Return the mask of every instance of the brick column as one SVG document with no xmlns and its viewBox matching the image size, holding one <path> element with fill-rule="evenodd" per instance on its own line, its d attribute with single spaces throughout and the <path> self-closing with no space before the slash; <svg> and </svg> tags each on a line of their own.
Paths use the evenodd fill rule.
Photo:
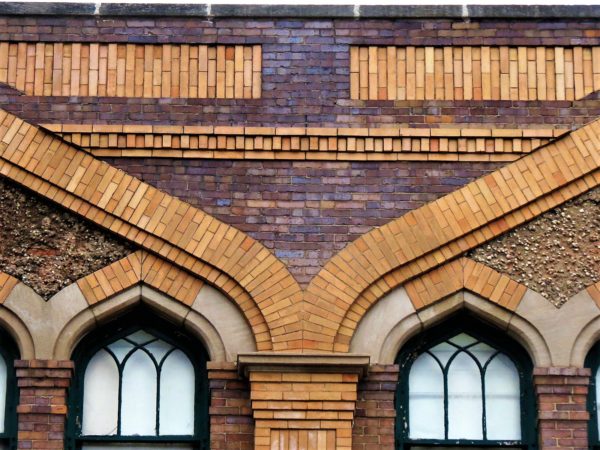
<svg viewBox="0 0 600 450">
<path fill-rule="evenodd" d="M 398 365 L 374 365 L 369 367 L 369 374 L 358 385 L 358 394 L 353 431 L 353 450 L 393 450 L 395 441 L 395 423 L 396 411 L 394 402 L 399 371 Z"/>
<path fill-rule="evenodd" d="M 356 355 L 254 354 L 252 355 L 240 355 L 238 362 L 240 369 L 250 380 L 253 415 L 255 419 L 255 450 L 273 450 L 283 448 L 298 450 L 352 450 L 352 428 L 357 396 L 357 386 L 359 377 L 365 373 L 368 366 L 369 357 Z"/>
<path fill-rule="evenodd" d="M 539 443 L 541 449 L 588 449 L 588 427 L 589 414 L 587 410 L 587 398 L 589 381 L 591 373 L 589 369 L 569 368 L 534 368 L 534 382 L 539 412 Z"/>
<path fill-rule="evenodd" d="M 16 360 L 15 364 L 17 381 L 20 391 L 17 409 L 18 417 L 18 449 L 64 449 L 64 441 L 65 423 L 67 411 L 67 392 L 73 372 L 74 365 L 72 361 L 39 360 Z"/>
<path fill-rule="evenodd" d="M 217 362 L 208 362 L 208 371 L 209 385 L 211 394 L 210 415 L 210 450 L 252 450 L 254 439 L 254 423 L 250 401 L 250 387 L 248 382 L 240 377 L 235 363 Z"/>
</svg>

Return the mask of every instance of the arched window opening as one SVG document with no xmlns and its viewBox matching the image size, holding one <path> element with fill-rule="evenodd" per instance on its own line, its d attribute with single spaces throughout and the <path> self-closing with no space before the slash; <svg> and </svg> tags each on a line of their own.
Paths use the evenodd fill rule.
<svg viewBox="0 0 600 450">
<path fill-rule="evenodd" d="M 400 376 L 396 398 L 397 417 L 396 428 L 396 442 L 399 449 L 427 449 L 439 446 L 461 448 L 535 448 L 535 434 L 534 403 L 532 391 L 532 364 L 527 354 L 517 345 L 507 338 L 501 330 L 489 329 L 470 315 L 464 314 L 426 332 L 411 340 L 398 355 L 397 362 L 400 366 Z"/>
<path fill-rule="evenodd" d="M 70 395 L 71 407 L 67 430 L 67 441 L 70 448 L 75 449 L 96 450 L 125 445 L 129 448 L 159 448 L 208 449 L 208 396 L 206 367 L 207 355 L 202 346 L 173 325 L 140 311 L 105 326 L 82 341 L 75 350 L 76 373 Z"/>
</svg>

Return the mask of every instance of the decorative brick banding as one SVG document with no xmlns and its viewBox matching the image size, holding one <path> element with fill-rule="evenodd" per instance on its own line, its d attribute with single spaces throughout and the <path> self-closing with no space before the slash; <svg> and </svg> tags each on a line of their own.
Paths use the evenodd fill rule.
<svg viewBox="0 0 600 450">
<path fill-rule="evenodd" d="M 366 161 L 426 160 L 449 161 L 512 161 L 548 143 L 553 139 L 565 133 L 566 129 L 434 128 L 338 128 L 258 127 L 127 125 L 94 125 L 44 124 L 44 128 L 59 134 L 68 141 L 84 148 L 94 155 L 100 157 L 155 157 L 221 159 L 244 159 Z"/>
</svg>

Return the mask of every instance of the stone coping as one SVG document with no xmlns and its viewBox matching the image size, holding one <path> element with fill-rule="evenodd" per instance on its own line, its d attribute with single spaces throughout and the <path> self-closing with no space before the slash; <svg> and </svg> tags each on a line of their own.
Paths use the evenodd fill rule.
<svg viewBox="0 0 600 450">
<path fill-rule="evenodd" d="M 253 4 L 244 5 L 214 4 L 163 4 L 81 3 L 45 3 L 6 2 L 1 4 L 0 15 L 45 15 L 90 16 L 202 17 L 273 18 L 305 18 L 392 19 L 396 18 L 419 19 L 464 19 L 468 18 L 479 19 L 567 19 L 571 18 L 590 19 L 600 19 L 600 5 L 374 5 L 364 5 L 358 6 L 350 5 L 275 5 Z"/>
<path fill-rule="evenodd" d="M 370 356 L 362 354 L 322 353 L 279 353 L 257 352 L 253 353 L 239 354 L 237 360 L 238 372 L 243 376 L 248 377 L 250 372 L 284 372 L 341 373 L 358 374 L 361 378 L 367 375 L 370 362 Z"/>
</svg>

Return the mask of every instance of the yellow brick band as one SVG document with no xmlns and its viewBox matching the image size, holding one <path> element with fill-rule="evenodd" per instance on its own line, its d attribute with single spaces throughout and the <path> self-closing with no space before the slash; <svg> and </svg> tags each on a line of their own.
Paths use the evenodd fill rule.
<svg viewBox="0 0 600 450">
<path fill-rule="evenodd" d="M 82 147 L 97 157 L 158 157 L 231 159 L 360 160 L 431 160 L 512 161 L 530 152 L 567 132 L 563 129 L 418 128 L 298 128 L 183 126 L 61 124 L 44 124 L 43 127 L 62 136 L 65 140 Z"/>
<path fill-rule="evenodd" d="M 229 98 L 248 99 L 261 97 L 261 76 L 262 58 L 260 45 L 206 45 L 168 44 L 160 45 L 88 43 L 0 42 L 0 81 L 9 85 L 29 95 L 44 96 L 99 96 L 155 98 Z"/>
<path fill-rule="evenodd" d="M 542 46 L 538 47 L 480 46 L 449 46 L 437 47 L 353 46 L 350 50 L 350 65 L 351 99 L 362 100 L 516 100 L 524 101 L 539 100 L 579 100 L 600 89 L 600 47 L 558 47 Z"/>
</svg>

